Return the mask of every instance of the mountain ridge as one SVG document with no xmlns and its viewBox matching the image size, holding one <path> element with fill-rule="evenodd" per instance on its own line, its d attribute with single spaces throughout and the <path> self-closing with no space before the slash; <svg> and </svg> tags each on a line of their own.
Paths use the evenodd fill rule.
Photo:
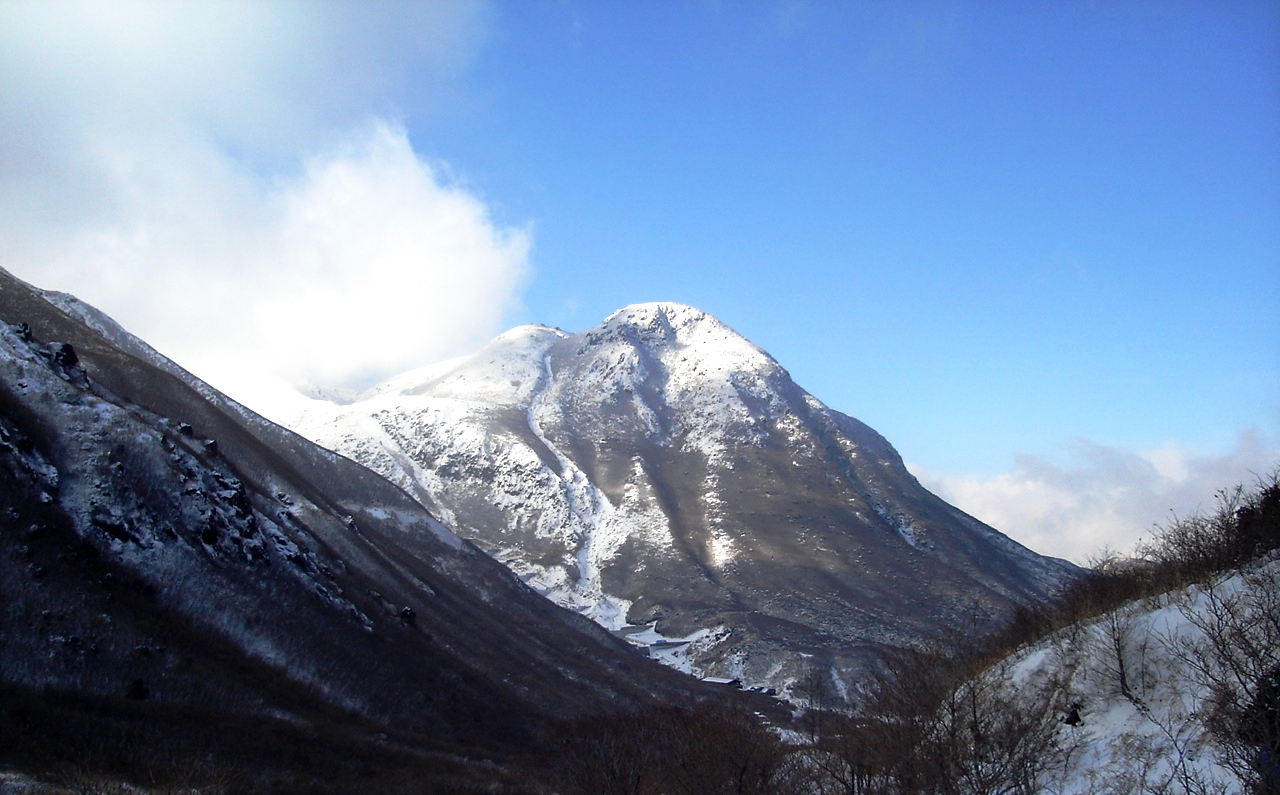
<svg viewBox="0 0 1280 795">
<path fill-rule="evenodd" d="M 922 489 L 888 441 L 861 422 L 830 409 L 797 385 L 775 359 L 712 316 L 686 305 L 658 302 L 625 307 L 579 335 L 533 324 L 507 331 L 474 355 L 386 380 L 346 406 L 317 404 L 293 425 L 302 433 L 373 468 L 442 510 L 451 523 L 543 592 L 614 630 L 660 642 L 655 655 L 686 670 L 782 689 L 795 685 L 808 658 L 831 662 L 844 687 L 874 660 L 877 648 L 916 643 L 969 611 L 991 618 L 1017 604 L 1036 603 L 1074 575 L 1074 566 L 1038 556 Z"/>
<path fill-rule="evenodd" d="M 477 758 L 544 745 L 556 725 L 598 714 L 715 697 L 711 688 L 652 663 L 597 626 L 546 601 L 383 477 L 254 414 L 187 373 L 93 308 L 64 295 L 42 293 L 0 269 L 0 489 L 7 497 L 0 518 L 0 597 L 9 611 L 0 631 L 0 694 L 58 692 L 79 705 L 112 698 L 215 711 L 237 721 L 329 726 L 366 739 L 389 730 L 411 737 L 414 748 L 470 748 Z"/>
</svg>

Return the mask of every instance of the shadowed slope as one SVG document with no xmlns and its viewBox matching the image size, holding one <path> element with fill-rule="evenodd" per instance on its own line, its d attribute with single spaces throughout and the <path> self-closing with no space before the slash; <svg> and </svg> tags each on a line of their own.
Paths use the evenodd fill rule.
<svg viewBox="0 0 1280 795">
<path fill-rule="evenodd" d="M 7 501 L 0 519 L 0 590 L 8 610 L 0 652 L 0 674 L 18 692 L 49 688 L 95 696 L 210 707 L 300 725 L 337 720 L 356 733 L 392 730 L 416 745 L 474 755 L 534 746 L 555 722 L 667 700 L 701 699 L 697 683 L 642 658 L 597 626 L 542 599 L 478 549 L 454 535 L 403 491 L 362 467 L 265 421 L 188 375 L 94 310 L 66 296 L 41 293 L 0 270 L 0 429 L 0 480 Z"/>
</svg>

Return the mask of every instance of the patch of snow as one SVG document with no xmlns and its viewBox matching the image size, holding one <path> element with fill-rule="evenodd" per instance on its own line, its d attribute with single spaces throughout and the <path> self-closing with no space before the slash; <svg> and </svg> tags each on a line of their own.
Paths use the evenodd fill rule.
<svg viewBox="0 0 1280 795">
<path fill-rule="evenodd" d="M 464 545 L 463 540 L 440 522 L 430 518 L 423 522 L 420 515 L 407 513 L 403 511 L 381 507 L 363 508 L 369 515 L 382 520 L 390 520 L 393 524 L 404 532 L 421 527 L 425 524 L 428 530 L 454 550 L 461 550 Z M 351 511 L 364 506 L 343 506 Z"/>
<path fill-rule="evenodd" d="M 1036 688 L 1065 676 L 1058 686 L 1068 688 L 1071 701 L 1080 704 L 1081 725 L 1061 727 L 1064 742 L 1072 749 L 1065 768 L 1052 774 L 1051 791 L 1068 795 L 1116 791 L 1143 791 L 1239 793 L 1241 784 L 1216 756 L 1215 744 L 1204 723 L 1211 694 L 1200 686 L 1197 675 L 1179 651 L 1203 640 L 1203 634 L 1193 617 L 1206 615 L 1206 589 L 1195 587 L 1125 606 L 1082 625 L 1073 625 L 1020 652 L 1011 661 L 1007 677 L 1016 689 Z M 1217 595 L 1227 597 L 1245 587 L 1246 578 L 1236 575 L 1214 585 Z M 1130 696 L 1122 694 L 1118 678 L 1118 654 L 1125 655 Z M 1280 562 L 1264 564 L 1263 577 L 1280 577 Z"/>
<path fill-rule="evenodd" d="M 872 500 L 871 505 L 872 509 L 902 537 L 912 547 L 917 547 L 917 536 L 918 530 L 913 520 L 902 510 L 892 511 L 879 502 Z"/>
<path fill-rule="evenodd" d="M 729 633 L 726 627 L 718 626 L 699 630 L 686 636 L 675 638 L 666 638 L 665 641 L 673 645 L 663 647 L 662 642 L 651 645 L 650 657 L 675 669 L 691 675 L 700 676 L 704 673 L 696 661 L 727 638 Z"/>
</svg>

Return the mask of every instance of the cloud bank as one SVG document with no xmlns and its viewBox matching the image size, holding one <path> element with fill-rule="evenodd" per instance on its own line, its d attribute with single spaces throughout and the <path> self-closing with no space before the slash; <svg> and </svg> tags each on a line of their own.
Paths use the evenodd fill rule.
<svg viewBox="0 0 1280 795">
<path fill-rule="evenodd" d="M 387 110 L 401 83 L 411 78 L 426 104 L 448 102 L 484 34 L 484 5 L 474 3 L 368 4 L 122 2 L 118 3 L 9 3 L 0 8 L 0 143 L 11 156 L 0 162 L 0 264 L 39 286 L 68 291 L 94 304 L 195 373 L 274 419 L 288 415 L 289 383 L 357 387 L 398 371 L 473 348 L 500 329 L 528 277 L 529 230 L 495 224 L 482 198 L 446 177 L 449 169 L 416 153 L 403 126 L 374 112 Z"/>
<path fill-rule="evenodd" d="M 1153 451 L 1140 452 L 1083 441 L 1077 442 L 1067 465 L 1056 463 L 1042 457 L 1023 454 L 1016 457 L 1014 471 L 989 478 L 934 476 L 913 466 L 912 470 L 926 487 L 951 503 L 1038 552 L 1084 564 L 1104 549 L 1126 553 L 1157 524 L 1213 507 L 1217 491 L 1240 484 L 1252 485 L 1252 475 L 1264 475 L 1276 464 L 1278 450 L 1254 430 L 1240 434 L 1233 449 L 1221 455 L 1195 454 L 1171 444 Z"/>
</svg>

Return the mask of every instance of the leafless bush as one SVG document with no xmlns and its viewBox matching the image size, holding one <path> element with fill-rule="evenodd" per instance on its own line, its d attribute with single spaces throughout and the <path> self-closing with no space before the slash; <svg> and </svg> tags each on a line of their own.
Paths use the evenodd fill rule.
<svg viewBox="0 0 1280 795">
<path fill-rule="evenodd" d="M 1170 587 L 1180 587 L 1198 581 L 1209 575 L 1227 570 L 1240 563 L 1242 557 L 1247 558 L 1238 534 L 1237 514 L 1249 497 L 1242 486 L 1218 492 L 1217 507 L 1210 514 L 1196 513 L 1156 527 L 1150 538 L 1138 547 L 1139 556 L 1151 562 L 1155 570 L 1159 571 L 1161 584 Z"/>
<path fill-rule="evenodd" d="M 939 722 L 949 755 L 953 761 L 950 776 L 955 782 L 951 792 L 1026 795 L 1037 792 L 1042 774 L 1059 766 L 1063 753 L 1059 740 L 1059 718 L 1065 710 L 1065 692 L 1056 680 L 1035 688 L 1016 688 L 1012 686 L 1008 669 L 1002 664 L 982 672 L 951 692 L 940 711 Z"/>
<path fill-rule="evenodd" d="M 1115 679 L 1119 694 L 1141 708 L 1148 684 L 1147 655 L 1151 639 L 1145 624 L 1140 624 L 1134 605 L 1125 605 L 1111 611 L 1102 617 L 1100 627 L 1105 649 L 1100 658 L 1101 667 Z"/>
<path fill-rule="evenodd" d="M 559 765 L 564 793 L 571 795 L 642 795 L 657 792 L 660 784 L 659 762 L 666 749 L 662 748 L 661 724 L 648 716 L 626 715 L 611 715 L 585 722 L 577 727 L 566 742 L 567 747 Z"/>
<path fill-rule="evenodd" d="M 586 721 L 571 731 L 560 763 L 562 791 L 590 795 L 772 795 L 799 792 L 799 772 L 778 737 L 754 713 L 739 705 L 717 704 L 685 709 L 665 709 L 630 715 L 618 715 Z"/>
<path fill-rule="evenodd" d="M 1014 685 L 1008 665 L 999 664 L 959 677 L 955 662 L 937 653 L 906 651 L 888 662 L 885 673 L 876 680 L 866 707 L 826 736 L 820 747 L 826 756 L 816 758 L 830 782 L 847 795 L 1028 795 L 1039 791 L 1046 773 L 1061 766 L 1066 755 L 1059 736 L 1066 691 L 1056 679 L 1033 687 Z"/>
<path fill-rule="evenodd" d="M 667 779 L 669 791 L 675 795 L 766 795 L 776 792 L 779 783 L 777 775 L 785 756 L 779 739 L 754 714 L 741 707 L 709 707 L 682 714 L 666 712 L 673 756 Z"/>
<path fill-rule="evenodd" d="M 1253 561 L 1280 547 L 1280 464 L 1267 475 L 1259 478 L 1253 487 L 1239 486 L 1219 492 L 1215 508 L 1209 514 L 1197 513 L 1156 526 L 1151 537 L 1139 546 L 1137 556 L 1127 557 L 1105 549 L 1091 559 L 1084 575 L 1064 589 L 1050 606 L 1016 608 L 1004 630 L 990 636 L 993 653 L 1011 650 L 1062 629 L 1105 614 L 1129 602 L 1165 594 L 1195 583 L 1203 583 L 1225 573 L 1242 571 Z"/>
<path fill-rule="evenodd" d="M 68 795 L 136 795 L 138 790 L 122 782 L 87 771 L 73 767 L 65 770 L 54 779 L 57 786 Z"/>
<path fill-rule="evenodd" d="M 1233 772 L 1252 792 L 1273 795 L 1280 792 L 1280 676 L 1280 561 L 1273 560 L 1242 575 L 1238 580 L 1230 579 L 1210 584 L 1181 609 L 1187 621 L 1199 630 L 1200 636 L 1170 640 L 1171 652 L 1184 662 L 1197 685 L 1209 693 L 1204 718 L 1214 735 L 1221 763 Z"/>
</svg>

